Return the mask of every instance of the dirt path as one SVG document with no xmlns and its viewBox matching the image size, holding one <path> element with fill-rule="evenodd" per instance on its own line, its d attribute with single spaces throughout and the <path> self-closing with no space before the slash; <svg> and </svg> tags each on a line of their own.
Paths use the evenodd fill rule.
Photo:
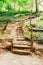
<svg viewBox="0 0 43 65">
<path fill-rule="evenodd" d="M 0 54 L 0 65 L 4 65 L 2 64 L 7 65 L 43 65 L 43 58 L 42 58 L 38 56 L 33 55 L 31 56 L 27 55 L 29 56 L 19 55 L 17 55 L 9 52 L 5 52 L 5 53 Z"/>
</svg>

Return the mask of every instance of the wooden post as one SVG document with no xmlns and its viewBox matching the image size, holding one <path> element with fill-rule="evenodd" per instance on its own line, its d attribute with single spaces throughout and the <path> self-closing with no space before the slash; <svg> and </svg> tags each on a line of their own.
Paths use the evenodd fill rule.
<svg viewBox="0 0 43 65">
<path fill-rule="evenodd" d="M 30 28 L 31 26 L 30 33 L 31 33 L 30 36 L 31 48 L 32 53 L 33 51 L 33 33 L 31 21 L 31 16 L 30 18 Z"/>
<path fill-rule="evenodd" d="M 13 50 L 13 40 L 11 40 L 11 50 Z"/>
<path fill-rule="evenodd" d="M 13 39 L 12 39 L 7 40 L 11 43 L 11 52 L 13 49 Z"/>
</svg>

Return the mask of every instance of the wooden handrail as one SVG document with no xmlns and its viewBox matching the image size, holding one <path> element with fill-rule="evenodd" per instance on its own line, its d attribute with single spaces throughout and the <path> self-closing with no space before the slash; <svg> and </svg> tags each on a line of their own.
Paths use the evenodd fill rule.
<svg viewBox="0 0 43 65">
<path fill-rule="evenodd" d="M 33 28 L 33 31 L 36 32 L 43 32 L 43 29 L 37 29 Z"/>
</svg>

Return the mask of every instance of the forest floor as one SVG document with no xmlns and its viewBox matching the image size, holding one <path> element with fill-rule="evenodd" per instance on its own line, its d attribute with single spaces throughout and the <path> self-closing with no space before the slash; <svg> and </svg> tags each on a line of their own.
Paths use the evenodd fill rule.
<svg viewBox="0 0 43 65">
<path fill-rule="evenodd" d="M 40 57 L 40 56 L 34 54 L 30 55 L 18 55 L 17 53 L 17 55 L 10 52 L 9 51 L 0 49 L 0 65 L 4 65 L 2 64 L 7 65 L 43 65 L 43 56 Z"/>
</svg>

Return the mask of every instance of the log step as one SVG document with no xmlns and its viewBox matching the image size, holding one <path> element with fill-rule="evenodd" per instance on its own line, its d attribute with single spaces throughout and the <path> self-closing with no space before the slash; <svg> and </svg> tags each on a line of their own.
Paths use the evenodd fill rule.
<svg viewBox="0 0 43 65">
<path fill-rule="evenodd" d="M 25 41 L 25 39 L 23 38 L 17 38 L 17 41 Z"/>
<path fill-rule="evenodd" d="M 28 45 L 17 45 L 19 44 L 15 45 L 17 44 L 13 45 L 13 48 L 24 49 L 30 49 L 30 46 Z"/>
<path fill-rule="evenodd" d="M 13 49 L 12 52 L 17 54 L 24 55 L 31 55 L 32 54 L 30 50 L 26 51 L 28 50 L 23 50 L 17 49 Z"/>
</svg>

